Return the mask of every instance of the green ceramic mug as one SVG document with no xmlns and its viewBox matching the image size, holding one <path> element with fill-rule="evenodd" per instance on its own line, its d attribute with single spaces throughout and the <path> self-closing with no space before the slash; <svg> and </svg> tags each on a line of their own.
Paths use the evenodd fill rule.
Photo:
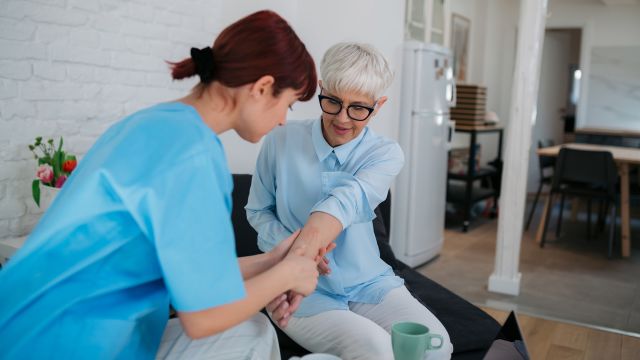
<svg viewBox="0 0 640 360">
<path fill-rule="evenodd" d="M 429 333 L 429 328 L 421 324 L 410 322 L 395 323 L 392 327 L 392 347 L 395 360 L 423 360 L 427 350 L 431 350 L 440 349 L 443 345 L 443 339 L 441 335 Z M 436 339 L 436 344 L 434 345 L 434 339 Z"/>
</svg>

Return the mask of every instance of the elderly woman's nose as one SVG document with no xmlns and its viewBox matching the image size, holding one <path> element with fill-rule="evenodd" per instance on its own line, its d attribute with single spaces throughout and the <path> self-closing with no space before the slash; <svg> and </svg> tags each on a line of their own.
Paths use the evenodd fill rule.
<svg viewBox="0 0 640 360">
<path fill-rule="evenodd" d="M 346 122 L 350 121 L 350 120 L 347 113 L 347 108 L 345 107 L 341 109 L 341 110 L 336 116 L 337 119 L 341 122 Z"/>
</svg>

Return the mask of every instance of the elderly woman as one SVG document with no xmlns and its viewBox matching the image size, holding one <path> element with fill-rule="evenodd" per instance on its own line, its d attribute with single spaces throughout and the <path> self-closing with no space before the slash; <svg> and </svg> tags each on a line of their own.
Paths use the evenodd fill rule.
<svg viewBox="0 0 640 360">
<path fill-rule="evenodd" d="M 326 275 L 320 278 L 316 291 L 303 300 L 288 322 L 285 332 L 308 351 L 331 353 L 346 359 L 393 359 L 390 332 L 392 324 L 403 321 L 419 322 L 429 327 L 432 332 L 443 336 L 443 347 L 430 353 L 430 359 L 449 358 L 453 349 L 445 328 L 435 316 L 409 293 L 403 282 L 380 257 L 372 225 L 375 207 L 384 200 L 393 181 L 403 165 L 403 152 L 397 143 L 375 133 L 367 126 L 387 100 L 383 93 L 392 82 L 392 74 L 385 58 L 371 46 L 353 43 L 341 43 L 330 48 L 322 59 L 319 102 L 322 113 L 320 119 L 296 122 L 277 129 L 266 137 L 259 156 L 246 209 L 249 221 L 259 234 L 258 245 L 264 251 L 269 251 L 296 229 L 303 228 L 292 249 L 301 248 L 308 257 L 318 257 L 333 242 L 338 246 L 319 263 L 320 270 Z M 277 308 L 277 318 L 296 309 Z"/>
</svg>

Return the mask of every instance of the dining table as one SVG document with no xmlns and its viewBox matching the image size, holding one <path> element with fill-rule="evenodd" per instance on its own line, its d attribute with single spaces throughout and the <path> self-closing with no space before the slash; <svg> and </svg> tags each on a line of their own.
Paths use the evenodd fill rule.
<svg viewBox="0 0 640 360">
<path fill-rule="evenodd" d="M 611 146 L 594 144 L 574 143 L 565 144 L 537 149 L 538 156 L 557 157 L 562 147 L 580 150 L 595 151 L 607 151 L 611 153 L 616 164 L 620 180 L 620 206 L 621 228 L 621 254 L 623 258 L 629 258 L 631 251 L 630 216 L 630 192 L 629 169 L 633 166 L 640 165 L 640 148 Z M 552 197 L 548 196 L 546 200 L 541 220 L 538 227 L 536 235 L 536 243 L 541 243 L 542 237 L 545 227 L 546 212 L 551 211 L 552 201 Z"/>
</svg>

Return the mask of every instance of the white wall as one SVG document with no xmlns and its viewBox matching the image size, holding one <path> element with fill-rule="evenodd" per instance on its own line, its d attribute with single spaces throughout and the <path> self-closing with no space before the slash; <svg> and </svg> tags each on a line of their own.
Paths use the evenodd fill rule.
<svg viewBox="0 0 640 360">
<path fill-rule="evenodd" d="M 591 49 L 589 78 L 589 89 L 585 117 L 585 125 L 590 127 L 616 129 L 640 132 L 640 46 L 595 46 Z"/>
<path fill-rule="evenodd" d="M 393 138 L 397 137 L 401 49 L 403 38 L 404 1 L 366 0 L 293 1 L 287 0 L 243 1 L 201 0 L 49 0 L 19 0 L 15 1 L 0 1 L 0 181 L 0 238 L 19 236 L 29 232 L 42 214 L 31 199 L 30 184 L 35 175 L 36 164 L 27 148 L 36 136 L 64 136 L 66 150 L 81 156 L 107 127 L 127 114 L 154 103 L 175 99 L 186 93 L 196 81 L 171 82 L 164 60 L 180 60 L 188 55 L 190 46 L 209 46 L 220 30 L 234 21 L 257 10 L 273 9 L 289 20 L 318 63 L 325 50 L 335 42 L 349 40 L 371 43 L 389 57 L 397 77 L 388 95 L 390 99 L 371 124 L 375 130 Z M 222 136 L 233 172 L 252 172 L 259 147 L 242 141 L 232 132 Z M 307 103 L 295 105 L 289 119 L 299 119 L 319 116 L 317 101 L 313 99 Z"/>
<path fill-rule="evenodd" d="M 511 0 L 449 0 L 448 9 L 446 34 L 449 30 L 451 13 L 456 13 L 471 19 L 471 37 L 469 63 L 469 83 L 482 85 L 487 87 L 487 110 L 495 111 L 500 119 L 500 124 L 506 128 L 509 120 L 508 118 L 515 57 L 516 28 L 518 19 L 519 2 Z M 481 145 L 482 153 L 481 163 L 484 164 L 496 158 L 498 145 L 497 134 L 478 135 L 478 141 Z M 456 134 L 453 139 L 453 147 L 467 147 L 469 142 L 469 136 L 465 134 Z"/>
<path fill-rule="evenodd" d="M 591 55 L 593 47 L 619 47 L 640 46 L 640 4 L 632 5 L 610 5 L 606 6 L 598 3 L 588 4 L 565 1 L 552 1 L 549 8 L 550 16 L 547 21 L 547 28 L 574 26 L 580 26 L 584 28 L 582 47 L 581 65 L 583 69 L 581 96 L 577 114 L 576 124 L 577 128 L 586 127 L 608 127 L 609 124 L 591 119 L 587 117 L 589 93 L 590 88 L 589 84 L 591 61 Z"/>
</svg>

